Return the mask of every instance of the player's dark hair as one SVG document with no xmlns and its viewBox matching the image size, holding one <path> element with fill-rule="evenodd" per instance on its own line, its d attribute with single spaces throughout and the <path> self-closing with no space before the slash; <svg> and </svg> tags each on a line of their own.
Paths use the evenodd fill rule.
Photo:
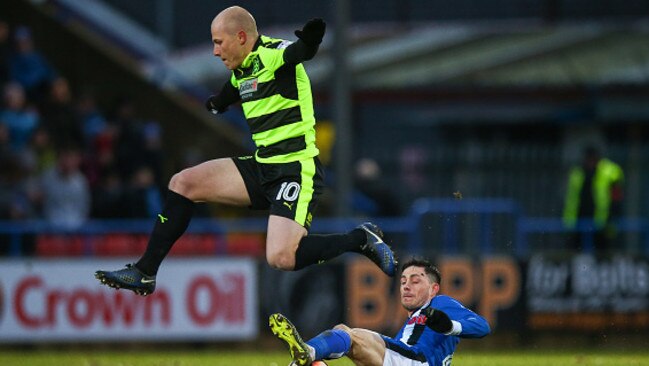
<svg viewBox="0 0 649 366">
<path fill-rule="evenodd" d="M 406 268 L 414 266 L 424 268 L 426 274 L 432 279 L 439 284 L 441 284 L 441 274 L 438 268 L 431 263 L 431 262 L 426 259 L 418 257 L 413 257 L 402 264 L 401 272 L 403 272 Z"/>
</svg>

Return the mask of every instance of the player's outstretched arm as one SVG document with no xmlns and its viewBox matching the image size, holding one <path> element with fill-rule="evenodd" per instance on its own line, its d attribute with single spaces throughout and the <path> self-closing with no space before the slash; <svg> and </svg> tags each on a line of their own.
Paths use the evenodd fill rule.
<svg viewBox="0 0 649 366">
<path fill-rule="evenodd" d="M 326 30 L 326 24 L 321 18 L 315 18 L 308 21 L 301 30 L 296 30 L 295 33 L 299 40 L 287 47 L 284 53 L 284 61 L 287 63 L 297 64 L 309 60 L 313 58 L 317 52 Z"/>
<path fill-rule="evenodd" d="M 240 100 L 240 96 L 237 89 L 228 81 L 223 86 L 220 93 L 217 95 L 213 95 L 208 98 L 205 103 L 206 109 L 210 112 L 214 114 L 219 114 L 224 112 L 227 110 L 228 106 Z"/>
</svg>

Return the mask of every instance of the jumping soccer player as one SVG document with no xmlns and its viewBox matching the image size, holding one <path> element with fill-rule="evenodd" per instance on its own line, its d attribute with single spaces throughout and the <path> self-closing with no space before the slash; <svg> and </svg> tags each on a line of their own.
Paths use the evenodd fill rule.
<svg viewBox="0 0 649 366">
<path fill-rule="evenodd" d="M 323 174 L 315 142 L 315 121 L 310 82 L 302 63 L 314 57 L 325 33 L 325 22 L 321 19 L 312 19 L 305 24 L 302 30 L 294 31 L 299 40 L 293 42 L 259 35 L 254 17 L 242 7 L 234 6 L 221 11 L 213 20 L 211 26 L 213 52 L 233 74 L 218 95 L 209 97 L 206 108 L 213 113 L 223 113 L 231 104 L 240 102 L 257 148 L 253 156 L 214 159 L 181 171 L 171 178 L 163 210 L 159 215 L 144 254 L 137 262 L 117 271 L 97 271 L 94 276 L 104 284 L 116 288 L 125 288 L 145 296 L 155 290 L 155 278 L 161 263 L 179 237 L 184 233 L 191 219 L 194 202 L 206 201 L 269 210 L 266 245 L 266 259 L 272 267 L 283 270 L 296 270 L 331 259 L 345 252 L 356 252 L 365 255 L 375 263 L 389 276 L 393 276 L 396 269 L 396 262 L 393 252 L 383 240 L 383 232 L 373 223 L 364 223 L 347 233 L 327 235 L 308 234 L 314 210 L 323 189 Z"/>
<path fill-rule="evenodd" d="M 310 365 L 314 360 L 333 359 L 347 355 L 356 365 L 373 366 L 447 366 L 451 364 L 452 357 L 460 338 L 480 338 L 490 334 L 490 327 L 485 319 L 465 307 L 456 300 L 446 295 L 439 295 L 441 277 L 438 269 L 426 260 L 414 259 L 403 264 L 400 289 L 401 304 L 408 311 L 408 319 L 394 339 L 367 329 L 351 328 L 342 324 L 324 332 L 307 342 L 303 341 L 295 328 L 286 317 L 280 314 L 272 314 L 269 321 L 272 332 L 288 344 L 293 360 L 292 364 L 301 366 Z"/>
</svg>

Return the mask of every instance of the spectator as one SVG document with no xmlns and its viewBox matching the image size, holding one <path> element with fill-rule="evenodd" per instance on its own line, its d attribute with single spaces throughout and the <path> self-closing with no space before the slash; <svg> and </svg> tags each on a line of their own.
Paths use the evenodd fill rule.
<svg viewBox="0 0 649 366">
<path fill-rule="evenodd" d="M 400 187 L 399 193 L 403 196 L 402 199 L 408 206 L 417 198 L 427 195 L 428 180 L 426 171 L 428 162 L 428 154 L 426 149 L 420 146 L 411 145 L 403 147 L 399 153 Z"/>
<path fill-rule="evenodd" d="M 381 168 L 375 160 L 366 158 L 360 160 L 356 163 L 355 170 L 355 180 L 354 205 L 357 209 L 370 216 L 398 216 L 401 211 L 398 200 L 382 176 Z"/>
<path fill-rule="evenodd" d="M 84 173 L 88 179 L 92 189 L 95 190 L 98 186 L 104 184 L 101 182 L 110 175 L 119 173 L 116 167 L 115 147 L 118 131 L 118 127 L 112 123 L 107 123 L 104 129 L 96 135 L 93 142 L 87 150 L 87 155 L 84 161 L 83 169 Z M 120 174 L 118 179 L 122 181 Z"/>
<path fill-rule="evenodd" d="M 7 125 L 3 123 L 0 123 L 0 162 L 2 162 L 9 158 L 11 152 L 10 141 L 9 130 Z M 1 177 L 5 171 L 0 170 L 0 175 Z"/>
<path fill-rule="evenodd" d="M 5 124 L 0 124 L 0 219 L 4 220 L 11 219 L 12 191 L 15 178 L 18 174 L 18 167 L 16 163 L 15 155 L 10 147 L 9 134 L 8 128 Z"/>
<path fill-rule="evenodd" d="M 42 197 L 40 187 L 37 181 L 35 161 L 32 154 L 27 149 L 19 153 L 14 153 L 9 163 L 10 167 L 10 172 L 7 181 L 12 195 L 9 215 L 9 219 L 15 220 L 34 219 L 40 216 L 40 205 Z"/>
<path fill-rule="evenodd" d="M 27 104 L 24 91 L 21 85 L 16 83 L 8 83 L 4 89 L 4 93 L 5 109 L 0 112 L 0 124 L 7 125 L 11 148 L 15 151 L 26 149 L 34 131 L 40 123 L 38 112 Z"/>
<path fill-rule="evenodd" d="M 15 46 L 15 50 L 9 58 L 9 75 L 12 80 L 17 82 L 23 86 L 30 100 L 39 102 L 53 79 L 56 73 L 45 58 L 35 49 L 31 32 L 28 27 L 22 26 L 16 29 L 14 34 Z"/>
<path fill-rule="evenodd" d="M 42 185 L 44 193 L 44 217 L 53 224 L 68 229 L 75 229 L 82 225 L 89 216 L 90 208 L 90 193 L 87 178 L 80 172 L 81 152 L 75 147 L 66 147 L 59 150 L 57 156 L 57 164 L 42 174 Z"/>
<path fill-rule="evenodd" d="M 87 92 L 82 93 L 78 99 L 76 105 L 76 111 L 83 133 L 85 147 L 92 148 L 99 135 L 107 129 L 107 123 L 104 116 L 97 107 L 95 97 L 92 93 L 85 91 Z"/>
<path fill-rule="evenodd" d="M 155 218 L 162 209 L 162 198 L 161 193 L 158 187 L 155 183 L 154 176 L 152 169 L 146 166 L 141 166 L 136 170 L 124 195 L 124 205 L 123 214 L 128 217 L 137 218 Z"/>
<path fill-rule="evenodd" d="M 10 30 L 9 24 L 4 20 L 0 18 L 0 85 L 3 85 L 9 81 L 9 65 L 8 61 L 10 56 L 11 47 L 9 42 Z"/>
<path fill-rule="evenodd" d="M 41 173 L 55 165 L 56 159 L 56 152 L 48 132 L 44 127 L 40 126 L 33 132 L 31 143 L 30 150 L 36 165 L 36 172 Z"/>
<path fill-rule="evenodd" d="M 149 167 L 153 175 L 154 182 L 157 187 L 162 190 L 166 190 L 163 174 L 163 161 L 162 138 L 162 130 L 158 122 L 154 121 L 148 121 L 143 125 L 142 136 L 144 145 L 143 148 L 140 165 Z"/>
<path fill-rule="evenodd" d="M 0 158 L 0 207 L 0 220 L 18 220 L 35 219 L 39 217 L 42 195 L 35 174 L 35 162 L 27 149 L 17 153 L 3 148 L 4 153 Z M 24 255 L 31 255 L 34 249 L 35 235 L 25 232 L 20 239 L 20 253 Z M 9 246 L 10 238 L 0 234 L 0 253 L 4 254 Z M 2 127 L 0 131 L 0 140 L 4 139 L 6 128 Z"/>
<path fill-rule="evenodd" d="M 119 169 L 120 176 L 123 181 L 128 181 L 138 167 L 141 166 L 141 158 L 144 153 L 144 149 L 143 126 L 142 122 L 135 117 L 135 107 L 132 101 L 128 97 L 123 97 L 118 101 L 113 120 L 114 125 L 116 129 L 115 151 L 116 165 Z"/>
<path fill-rule="evenodd" d="M 66 78 L 58 77 L 51 84 L 48 95 L 42 106 L 43 125 L 45 126 L 49 133 L 55 146 L 81 145 L 83 141 L 83 136 L 82 127 L 74 106 L 69 84 Z"/>
<path fill-rule="evenodd" d="M 587 237 L 583 235 L 593 235 L 595 249 L 597 254 L 607 254 L 610 250 L 610 242 L 616 237 L 615 220 L 621 213 L 621 207 L 623 196 L 623 189 L 624 173 L 619 165 L 606 158 L 602 157 L 598 149 L 594 147 L 588 147 L 583 151 L 582 164 L 572 168 L 569 175 L 563 213 L 563 223 L 570 230 L 576 230 L 571 239 L 571 246 L 579 251 Z"/>
<path fill-rule="evenodd" d="M 124 204 L 123 199 L 124 189 L 123 184 L 116 169 L 107 169 L 93 190 L 92 195 L 92 210 L 91 214 L 92 218 L 107 219 L 124 218 Z"/>
</svg>

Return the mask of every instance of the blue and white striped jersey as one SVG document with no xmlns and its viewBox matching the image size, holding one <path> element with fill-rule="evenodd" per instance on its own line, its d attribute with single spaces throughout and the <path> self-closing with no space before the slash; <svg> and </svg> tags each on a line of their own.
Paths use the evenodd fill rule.
<svg viewBox="0 0 649 366">
<path fill-rule="evenodd" d="M 490 327 L 484 318 L 463 306 L 460 302 L 446 295 L 438 295 L 433 298 L 431 302 L 426 304 L 412 314 L 394 338 L 383 336 L 387 348 L 397 352 L 409 358 L 427 363 L 432 366 L 446 366 L 450 365 L 452 357 L 460 338 L 481 338 L 490 333 Z M 452 333 L 447 335 L 436 332 L 426 326 L 426 317 L 420 312 L 429 306 L 446 313 L 453 322 L 454 326 Z"/>
</svg>

